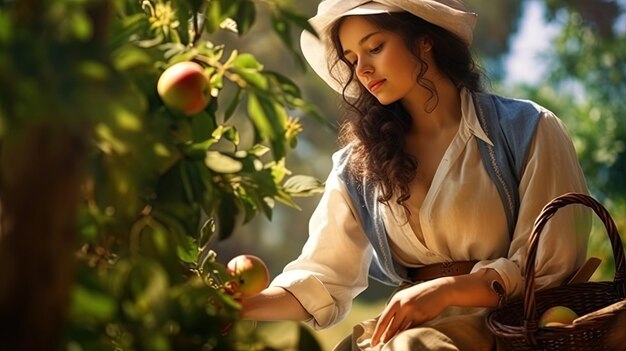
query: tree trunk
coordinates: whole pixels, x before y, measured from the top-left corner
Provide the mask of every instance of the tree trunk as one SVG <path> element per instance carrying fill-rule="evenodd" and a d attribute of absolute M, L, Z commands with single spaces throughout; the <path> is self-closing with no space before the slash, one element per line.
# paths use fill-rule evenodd
<path fill-rule="evenodd" d="M 79 133 L 55 127 L 38 126 L 27 128 L 18 140 L 5 139 L 0 152 L 1 171 L 0 182 L 0 312 L 0 349 L 21 351 L 38 350 L 56 350 L 60 349 L 66 319 L 69 293 L 74 277 L 74 252 L 76 240 L 76 218 L 85 150 L 84 137 Z"/>

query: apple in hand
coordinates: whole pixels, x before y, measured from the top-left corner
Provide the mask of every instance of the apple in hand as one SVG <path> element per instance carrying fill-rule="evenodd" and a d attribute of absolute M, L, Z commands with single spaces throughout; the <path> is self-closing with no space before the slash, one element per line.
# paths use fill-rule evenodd
<path fill-rule="evenodd" d="M 192 115 L 198 113 L 206 108 L 211 99 L 209 82 L 201 65 L 191 61 L 179 62 L 167 68 L 160 76 L 157 85 L 157 91 L 163 102 L 166 106 L 172 109 L 177 110 L 187 115 Z"/>
<path fill-rule="evenodd" d="M 239 255 L 230 260 L 227 265 L 227 272 L 234 277 L 238 287 L 238 291 L 242 297 L 250 297 L 258 294 L 269 285 L 269 272 L 267 267 L 263 261 L 259 257 L 252 255 Z"/>
<path fill-rule="evenodd" d="M 574 311 L 567 307 L 563 306 L 555 306 L 546 310 L 539 319 L 538 324 L 541 327 L 556 327 L 565 326 L 573 323 L 573 322 L 578 316 Z"/>

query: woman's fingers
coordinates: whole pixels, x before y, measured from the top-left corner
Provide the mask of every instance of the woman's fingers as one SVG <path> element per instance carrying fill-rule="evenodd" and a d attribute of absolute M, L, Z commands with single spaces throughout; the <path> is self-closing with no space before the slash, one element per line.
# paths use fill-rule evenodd
<path fill-rule="evenodd" d="M 387 342 L 399 333 L 406 330 L 410 328 L 413 323 L 405 318 L 401 318 L 398 314 L 396 314 L 387 328 L 383 325 L 377 327 L 374 332 L 371 341 L 372 346 L 376 345 L 381 342 Z"/>
<path fill-rule="evenodd" d="M 381 337 L 388 327 L 390 323 L 395 317 L 395 310 L 392 304 L 388 304 L 379 318 L 376 324 L 376 326 L 372 335 L 371 342 L 372 345 L 377 345 L 380 341 Z"/>
<path fill-rule="evenodd" d="M 371 338 L 371 344 L 376 345 L 381 342 L 387 342 L 397 334 L 402 331 L 408 329 L 412 323 L 411 319 L 407 318 L 408 316 L 403 310 L 402 306 L 398 303 L 389 303 L 379 318 Z"/>
<path fill-rule="evenodd" d="M 403 317 L 402 319 L 400 315 L 396 314 L 391 323 L 387 329 L 382 335 L 382 342 L 387 342 L 397 334 L 401 331 L 404 329 L 402 329 L 407 323 L 407 322 Z"/>

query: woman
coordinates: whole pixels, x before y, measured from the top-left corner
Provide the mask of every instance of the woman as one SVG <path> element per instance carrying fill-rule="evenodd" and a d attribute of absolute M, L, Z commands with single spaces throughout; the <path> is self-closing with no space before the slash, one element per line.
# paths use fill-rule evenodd
<path fill-rule="evenodd" d="M 375 2 L 352 0 L 325 0 L 319 6 L 317 15 L 310 20 L 320 39 L 303 32 L 302 49 L 310 65 L 334 89 L 342 94 L 350 112 L 339 135 L 343 146 L 333 157 L 334 166 L 326 182 L 326 190 L 310 221 L 310 236 L 300 256 L 288 265 L 262 294 L 243 301 L 243 317 L 258 320 L 301 320 L 317 328 L 330 327 L 348 314 L 353 298 L 366 288 L 368 275 L 383 282 L 400 287 L 377 318 L 363 323 L 336 349 L 389 350 L 493 350 L 494 341 L 484 323 L 485 308 L 496 307 L 505 300 L 520 295 L 527 244 L 534 221 L 546 203 L 565 192 L 588 192 L 571 140 L 562 124 L 551 112 L 531 102 L 504 98 L 481 92 L 480 76 L 469 51 L 476 15 L 466 11 L 460 0 L 379 0 Z M 584 262 L 590 225 L 589 214 L 583 207 L 571 206 L 560 211 L 544 229 L 536 267 L 536 284 L 540 289 L 560 284 Z"/>

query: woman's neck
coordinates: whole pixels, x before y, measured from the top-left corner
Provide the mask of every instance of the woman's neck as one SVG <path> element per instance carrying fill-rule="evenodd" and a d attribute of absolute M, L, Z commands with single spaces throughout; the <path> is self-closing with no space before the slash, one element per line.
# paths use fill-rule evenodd
<path fill-rule="evenodd" d="M 431 93 L 426 88 L 419 86 L 412 95 L 406 97 L 402 102 L 403 106 L 411 116 L 413 121 L 411 131 L 408 133 L 419 136 L 435 136 L 451 128 L 457 128 L 462 116 L 461 107 L 461 101 L 459 88 L 452 83 L 449 78 L 438 76 L 428 78 L 433 84 L 436 89 L 436 96 L 431 98 Z M 426 112 L 426 107 L 435 102 L 434 110 Z"/>

